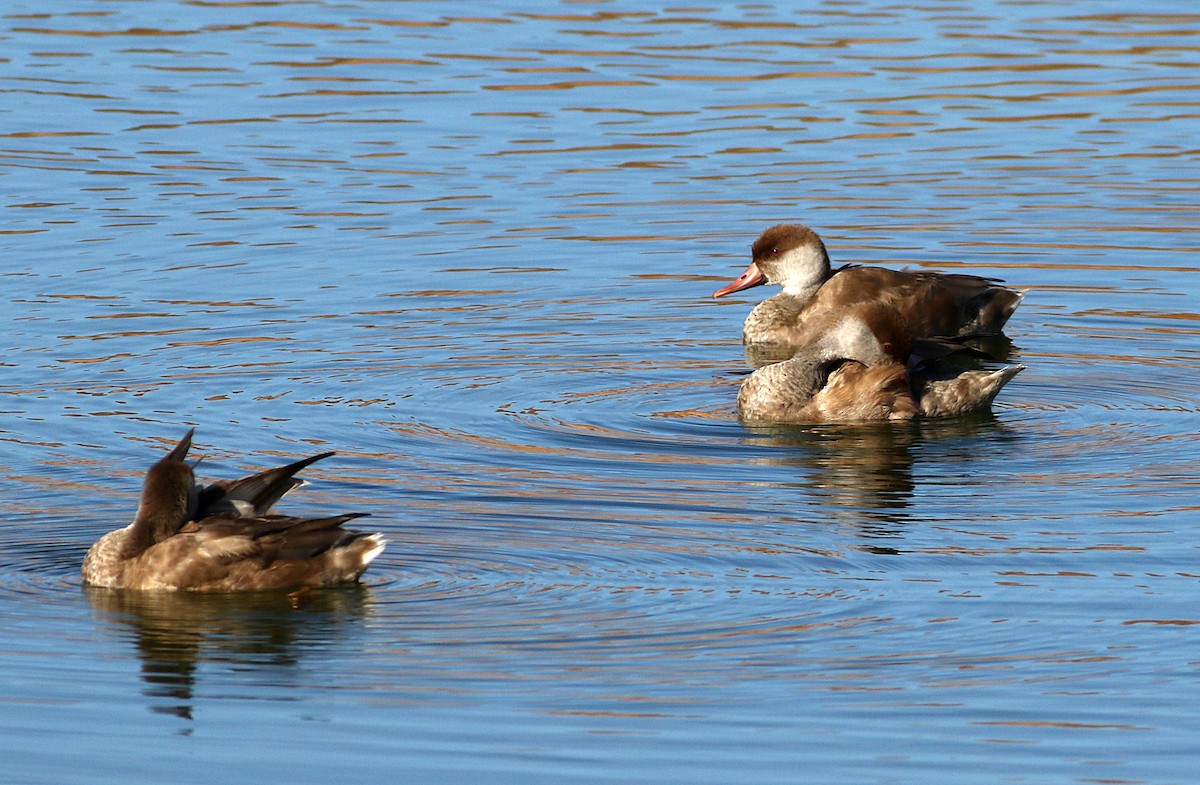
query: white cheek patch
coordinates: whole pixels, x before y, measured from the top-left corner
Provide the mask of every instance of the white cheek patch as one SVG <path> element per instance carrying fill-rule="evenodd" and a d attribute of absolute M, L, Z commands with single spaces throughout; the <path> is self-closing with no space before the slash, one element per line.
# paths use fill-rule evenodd
<path fill-rule="evenodd" d="M 773 265 L 775 275 L 779 280 L 770 282 L 782 285 L 784 293 L 796 296 L 807 294 L 824 282 L 828 272 L 827 262 L 820 250 L 814 247 L 805 245 L 788 250 L 782 253 Z"/>

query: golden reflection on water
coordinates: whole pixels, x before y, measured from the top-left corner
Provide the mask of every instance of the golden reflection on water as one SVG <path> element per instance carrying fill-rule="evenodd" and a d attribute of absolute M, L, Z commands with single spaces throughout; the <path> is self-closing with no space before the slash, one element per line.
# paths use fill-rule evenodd
<path fill-rule="evenodd" d="M 1194 505 L 1196 277 L 1193 197 L 1196 16 L 1174 13 L 1094 14 L 1082 5 L 575 9 L 451 17 L 447 3 L 260 3 L 113 4 L 94 15 L 74 5 L 0 19 L 9 45 L 0 75 L 12 107 L 0 147 L 10 334 L 4 361 L 1 484 L 24 516 L 7 521 L 0 617 L 44 631 L 44 608 L 73 613 L 79 556 L 91 539 L 132 515 L 147 458 L 193 422 L 210 444 L 209 467 L 333 448 L 340 456 L 288 505 L 365 509 L 393 541 L 363 591 L 288 603 L 83 595 L 92 616 L 54 644 L 106 663 L 134 656 L 142 671 L 130 681 L 108 669 L 116 704 L 140 691 L 151 711 L 192 717 L 206 677 L 243 722 L 236 679 L 295 682 L 296 714 L 327 716 L 377 741 L 413 737 L 428 761 L 457 730 L 421 713 L 427 706 L 468 706 L 457 718 L 512 749 L 567 750 L 554 778 L 597 775 L 578 737 L 683 739 L 692 751 L 728 742 L 785 764 L 804 757 L 775 738 L 820 738 L 855 760 L 863 739 L 932 772 L 952 757 L 1089 778 L 1096 770 L 1075 762 L 1097 749 L 1043 732 L 1144 729 L 1097 711 L 1155 710 L 1154 740 L 1178 741 L 1159 705 L 1187 697 L 1185 640 L 1196 577 L 1186 570 Z M 987 417 L 905 427 L 744 429 L 732 406 L 745 364 L 738 330 L 756 295 L 717 305 L 707 298 L 766 224 L 806 221 L 827 237 L 836 261 L 980 272 L 1029 291 L 1011 326 L 1011 356 L 1029 365 Z M 700 783 L 719 779 L 660 749 L 630 753 L 625 778 L 656 783 L 663 768 Z M 1029 765 L 977 745 L 968 728 L 988 728 L 987 747 L 1033 744 L 1048 751 Z M 938 761 L 895 743 L 897 723 L 938 736 Z M 731 706 L 738 718 L 779 732 L 726 739 Z M 1175 781 L 1178 770 L 1158 777 L 1117 761 L 1113 778 Z M 410 725 L 372 724 L 397 705 Z M 289 726 L 305 744 L 318 722 Z M 506 755 L 533 768 L 550 756 Z"/>

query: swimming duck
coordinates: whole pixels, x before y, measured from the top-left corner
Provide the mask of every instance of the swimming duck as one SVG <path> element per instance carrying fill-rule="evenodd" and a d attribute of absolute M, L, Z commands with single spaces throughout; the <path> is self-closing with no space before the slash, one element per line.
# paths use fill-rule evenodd
<path fill-rule="evenodd" d="M 833 270 L 825 246 L 817 234 L 807 227 L 795 224 L 780 224 L 766 229 L 752 245 L 752 263 L 737 279 L 713 293 L 714 298 L 767 283 L 783 286 L 782 292 L 756 305 L 744 323 L 743 338 L 746 343 L 806 344 L 812 323 L 845 306 L 870 301 L 885 303 L 898 309 L 915 336 L 967 337 L 999 334 L 1023 296 L 989 278 L 970 275 L 887 269 L 879 267 L 848 265 Z"/>
<path fill-rule="evenodd" d="M 270 508 L 287 492 L 304 483 L 293 476 L 306 467 L 335 453 L 326 452 L 236 480 L 219 480 L 206 486 L 195 483 L 193 467 L 185 462 L 192 440 L 194 428 L 164 457 L 148 470 L 136 516 L 130 525 L 105 534 L 89 550 L 82 564 L 83 580 L 90 585 L 116 589 L 222 591 L 278 589 L 289 590 L 354 583 L 386 546 L 382 535 L 342 529 L 342 524 L 366 513 L 352 513 L 326 517 L 302 518 L 274 514 Z"/>
<path fill-rule="evenodd" d="M 816 336 L 790 359 L 757 369 L 741 384 L 737 404 L 739 414 L 744 421 L 782 423 L 878 421 L 950 416 L 987 409 L 1001 388 L 1025 367 L 1017 365 L 994 370 L 956 370 L 940 361 L 939 352 L 917 353 L 910 328 L 896 308 L 879 303 L 860 303 L 813 324 Z"/>

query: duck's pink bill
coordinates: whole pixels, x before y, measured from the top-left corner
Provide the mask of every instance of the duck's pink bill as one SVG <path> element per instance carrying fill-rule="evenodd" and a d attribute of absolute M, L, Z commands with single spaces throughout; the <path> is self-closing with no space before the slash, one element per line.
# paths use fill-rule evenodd
<path fill-rule="evenodd" d="M 719 298 L 728 294 L 757 286 L 765 283 L 766 279 L 755 263 L 751 263 L 739 277 L 730 283 L 714 292 L 713 298 Z"/>

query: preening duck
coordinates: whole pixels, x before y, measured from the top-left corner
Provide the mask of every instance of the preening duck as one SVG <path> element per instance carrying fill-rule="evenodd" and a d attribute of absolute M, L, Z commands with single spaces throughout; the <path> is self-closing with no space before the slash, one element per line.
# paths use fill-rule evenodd
<path fill-rule="evenodd" d="M 221 591 L 296 589 L 354 583 L 386 546 L 382 535 L 343 529 L 343 524 L 366 513 L 304 518 L 275 514 L 271 508 L 284 494 L 303 483 L 294 475 L 315 462 L 332 456 L 330 451 L 236 480 L 219 480 L 203 487 L 195 482 L 194 467 L 185 461 L 194 435 L 190 429 L 180 442 L 147 472 L 138 509 L 131 524 L 103 535 L 88 551 L 82 565 L 83 580 L 90 585 L 115 589 Z"/>

